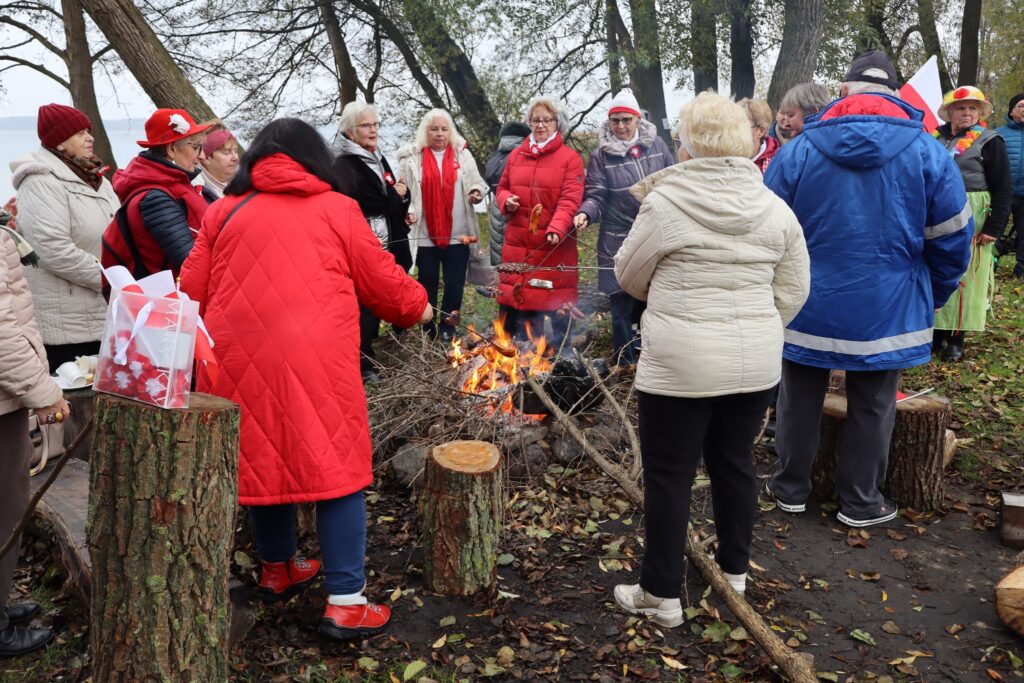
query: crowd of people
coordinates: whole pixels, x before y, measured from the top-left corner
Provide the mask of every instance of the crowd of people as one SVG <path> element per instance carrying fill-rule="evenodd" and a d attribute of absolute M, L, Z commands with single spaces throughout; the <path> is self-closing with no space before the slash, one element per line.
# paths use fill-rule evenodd
<path fill-rule="evenodd" d="M 634 370 L 645 488 L 645 552 L 638 584 L 616 586 L 616 603 L 668 627 L 680 624 L 683 549 L 692 481 L 702 458 L 710 475 L 720 566 L 734 590 L 744 592 L 758 491 L 751 451 L 765 408 L 776 403 L 778 465 L 764 489 L 785 513 L 805 511 L 829 370 L 846 370 L 849 408 L 838 465 L 839 521 L 854 528 L 883 523 L 896 516 L 898 504 L 882 495 L 900 371 L 932 359 L 958 360 L 964 353 L 964 331 L 983 331 L 992 290 L 993 243 L 1024 216 L 1024 94 L 1011 99 L 1006 125 L 995 132 L 983 126 L 993 107 L 977 87 L 960 87 L 947 95 L 938 114 L 946 123 L 930 136 L 921 112 L 899 100 L 895 67 L 877 50 L 854 60 L 834 102 L 821 84 L 803 83 L 786 93 L 774 118 L 767 102 L 702 93 L 682 108 L 673 151 L 627 89 L 613 96 L 587 165 L 566 138 L 570 121 L 560 100 L 541 96 L 528 102 L 523 121 L 507 123 L 483 175 L 449 112 L 430 109 L 392 165 L 379 149 L 379 116 L 374 105 L 353 101 L 340 114 L 340 136 L 334 152 L 313 127 L 297 119 L 277 119 L 260 131 L 240 159 L 238 139 L 219 122 L 198 123 L 184 110 L 159 109 L 147 120 L 140 153 L 109 182 L 93 151 L 90 121 L 75 108 L 54 104 L 39 108 L 40 150 L 12 162 L 17 199 L 0 237 L 0 439 L 15 446 L 0 505 L 0 538 L 11 532 L 27 506 L 28 411 L 48 423 L 61 421 L 71 410 L 49 373 L 61 362 L 99 351 L 106 307 L 98 261 L 126 267 L 136 278 L 169 269 L 201 309 L 221 366 L 216 376 L 199 371 L 196 387 L 242 405 L 238 501 L 247 508 L 260 560 L 258 594 L 268 603 L 288 600 L 322 574 L 328 595 L 319 632 L 343 641 L 382 631 L 391 612 L 364 596 L 366 524 L 363 490 L 373 479 L 364 384 L 377 381 L 373 345 L 383 319 L 400 331 L 416 326 L 445 344 L 458 335 L 468 262 L 479 240 L 476 206 L 489 199 L 491 263 L 501 265 L 497 299 L 506 328 L 517 340 L 546 335 L 551 348 L 567 349 L 577 309 L 580 232 L 598 224 L 599 287 L 610 299 L 613 360 Z M 6 602 L 15 562 L 12 552 L 0 562 L 0 655 L 18 655 L 45 645 L 53 634 L 21 625 L 37 608 Z M 295 504 L 315 502 L 322 560 L 302 559 L 296 546 Z M 1019 229 L 1015 276 L 1024 278 L 1024 252 Z"/>

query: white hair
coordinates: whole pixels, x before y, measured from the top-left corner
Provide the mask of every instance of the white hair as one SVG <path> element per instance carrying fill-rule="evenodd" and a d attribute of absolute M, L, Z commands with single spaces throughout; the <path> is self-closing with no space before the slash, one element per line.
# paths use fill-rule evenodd
<path fill-rule="evenodd" d="M 533 110 L 538 106 L 542 105 L 554 113 L 557 123 L 557 129 L 563 136 L 568 132 L 569 126 L 569 120 L 567 115 L 561 102 L 553 96 L 544 95 L 540 95 L 530 100 L 525 110 L 525 124 L 530 127 L 530 120 Z"/>
<path fill-rule="evenodd" d="M 860 94 L 875 93 L 885 94 L 890 96 L 899 97 L 899 92 L 885 85 L 876 83 L 861 81 L 848 81 L 841 84 L 846 87 L 847 96 Z M 873 75 L 869 73 L 866 75 Z"/>
<path fill-rule="evenodd" d="M 374 105 L 363 102 L 354 101 L 345 105 L 340 115 L 339 124 L 340 129 L 347 134 L 351 133 L 362 118 L 369 114 L 378 115 Z"/>
<path fill-rule="evenodd" d="M 428 134 L 428 129 L 433 121 L 438 118 L 444 119 L 449 128 L 449 144 L 456 152 L 465 146 L 465 140 L 458 131 L 450 114 L 444 109 L 436 108 L 428 111 L 422 118 L 417 128 L 414 140 L 416 145 L 420 148 L 424 148 L 429 146 Z"/>

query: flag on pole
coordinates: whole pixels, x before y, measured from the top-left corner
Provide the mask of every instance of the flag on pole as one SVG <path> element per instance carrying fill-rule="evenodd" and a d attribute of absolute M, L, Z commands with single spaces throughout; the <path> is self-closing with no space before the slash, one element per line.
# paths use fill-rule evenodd
<path fill-rule="evenodd" d="M 937 114 L 943 99 L 936 56 L 932 56 L 909 80 L 900 90 L 900 97 L 909 104 L 924 112 L 924 124 L 927 131 L 931 134 L 941 123 Z"/>

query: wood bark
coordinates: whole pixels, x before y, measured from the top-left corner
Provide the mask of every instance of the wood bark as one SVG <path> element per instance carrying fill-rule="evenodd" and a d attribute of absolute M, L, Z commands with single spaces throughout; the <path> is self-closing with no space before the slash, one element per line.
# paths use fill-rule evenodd
<path fill-rule="evenodd" d="M 791 87 L 800 83 L 812 81 L 824 28 L 823 0 L 784 0 L 784 18 L 783 37 L 768 93 L 768 100 L 771 107 L 776 110 L 782 98 Z"/>
<path fill-rule="evenodd" d="M 712 0 L 691 0 L 691 60 L 694 79 L 694 91 L 698 94 L 707 90 L 718 91 L 719 86 L 718 73 L 719 65 L 718 60 L 716 14 L 711 5 Z"/>
<path fill-rule="evenodd" d="M 187 410 L 164 410 L 111 395 L 97 395 L 95 413 L 96 431 L 91 458 L 88 541 L 93 564 L 93 587 L 90 630 L 93 680 L 105 683 L 156 681 L 228 681 L 229 598 L 228 581 L 236 505 L 239 411 L 229 400 L 193 393 Z"/>
<path fill-rule="evenodd" d="M 197 120 L 212 120 L 217 116 L 177 65 L 136 5 L 128 0 L 81 0 L 86 10 L 116 50 L 124 63 L 157 108 L 184 109 Z"/>
<path fill-rule="evenodd" d="M 982 0 L 965 0 L 962 19 L 958 74 L 957 81 L 957 86 L 972 85 L 977 85 L 980 49 L 980 38 L 982 11 Z"/>
<path fill-rule="evenodd" d="M 671 131 L 663 124 L 667 118 L 659 41 L 660 30 L 655 0 L 629 0 L 633 29 L 632 41 L 634 50 L 627 59 L 631 85 L 640 106 L 649 112 L 651 121 L 655 123 L 660 135 L 672 150 Z"/>
<path fill-rule="evenodd" d="M 616 0 L 605 0 L 605 30 L 606 50 L 609 73 L 609 79 L 610 87 L 613 93 L 619 92 L 624 85 L 622 67 L 622 61 L 620 55 L 618 26 L 622 21 L 618 8 Z"/>
<path fill-rule="evenodd" d="M 331 0 L 316 0 L 316 5 L 327 35 L 334 63 L 340 100 L 340 109 L 349 103 L 355 101 L 358 84 L 358 77 L 346 45 L 337 13 Z"/>
<path fill-rule="evenodd" d="M 952 81 L 946 63 L 937 29 L 934 0 L 918 0 L 918 24 L 926 55 L 936 55 L 941 87 L 944 93 L 952 89 Z"/>
<path fill-rule="evenodd" d="M 998 583 L 995 589 L 995 605 L 997 614 L 1003 623 L 1018 634 L 1024 636 L 1024 565 L 1013 570 Z"/>
<path fill-rule="evenodd" d="M 899 65 L 899 55 L 885 27 L 886 0 L 865 0 L 864 9 L 864 25 L 860 33 L 857 37 L 856 48 L 857 55 L 876 49 L 884 51 L 891 59 L 896 69 L 897 78 L 902 84 L 905 80 Z"/>
<path fill-rule="evenodd" d="M 86 538 L 88 497 L 89 491 L 89 464 L 71 457 L 60 475 L 36 505 L 33 515 L 47 523 L 53 532 L 55 543 L 55 557 L 67 574 L 67 584 L 76 593 L 87 607 L 90 603 L 92 583 L 92 566 Z M 41 475 L 31 478 L 31 490 L 34 495 L 50 470 L 45 470 Z"/>
<path fill-rule="evenodd" d="M 731 74 L 730 81 L 732 93 L 735 99 L 749 98 L 753 97 L 755 88 L 755 76 L 753 54 L 754 50 L 753 29 L 753 16 L 751 6 L 751 0 L 732 0 L 730 7 L 731 26 L 730 37 L 730 48 Z"/>
<path fill-rule="evenodd" d="M 496 566 L 499 538 L 504 506 L 502 483 L 501 453 L 494 445 L 480 441 L 455 441 L 434 447 L 426 461 L 423 488 L 420 495 L 424 557 L 424 583 L 428 590 L 447 595 L 470 595 L 483 591 L 493 592 L 496 588 Z"/>
<path fill-rule="evenodd" d="M 945 492 L 944 463 L 947 442 L 946 431 L 951 419 L 951 407 L 947 399 L 932 395 L 925 395 L 898 403 L 895 423 L 891 438 L 885 492 L 902 507 L 909 507 L 919 511 L 937 510 L 941 507 Z M 846 396 L 829 392 L 824 401 L 819 446 L 812 472 L 812 482 L 815 495 L 823 500 L 835 497 L 835 475 L 847 412 Z"/>

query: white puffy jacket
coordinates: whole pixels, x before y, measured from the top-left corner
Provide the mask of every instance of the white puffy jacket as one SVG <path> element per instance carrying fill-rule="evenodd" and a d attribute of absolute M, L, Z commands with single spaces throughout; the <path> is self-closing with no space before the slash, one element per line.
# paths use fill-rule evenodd
<path fill-rule="evenodd" d="M 101 294 L 101 274 L 96 264 L 101 252 L 101 237 L 120 204 L 110 182 L 104 179 L 99 189 L 95 190 L 78 177 L 61 159 L 44 148 L 11 162 L 12 182 L 17 191 L 19 231 L 34 248 L 39 257 L 39 266 L 26 268 L 26 277 L 32 290 L 39 329 L 45 344 L 56 345 L 95 341 L 101 338 L 105 320 L 106 304 Z"/>
<path fill-rule="evenodd" d="M 615 259 L 615 273 L 624 291 L 649 303 L 642 317 L 642 349 L 635 381 L 636 389 L 653 394 L 683 397 L 700 397 L 753 392 L 771 388 L 780 380 L 784 325 L 797 315 L 809 292 L 809 261 L 801 226 L 788 206 L 764 186 L 759 169 L 747 158 L 729 157 L 688 160 L 646 178 L 629 190 L 642 202 L 638 216 Z"/>

